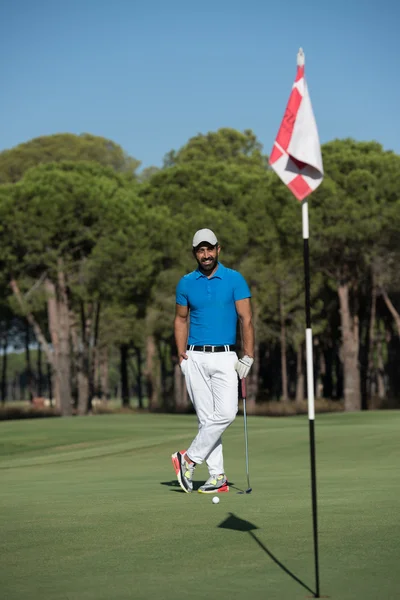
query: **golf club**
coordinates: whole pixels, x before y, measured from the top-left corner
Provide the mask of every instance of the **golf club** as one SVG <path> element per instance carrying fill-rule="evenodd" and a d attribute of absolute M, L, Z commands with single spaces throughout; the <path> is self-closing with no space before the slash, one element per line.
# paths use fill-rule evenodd
<path fill-rule="evenodd" d="M 246 401 L 246 378 L 241 378 L 241 389 L 243 404 L 244 425 L 245 441 L 246 468 L 247 484 L 248 486 L 246 490 L 238 492 L 240 494 L 249 494 L 252 492 L 252 488 L 250 487 L 249 472 L 249 467 L 248 444 L 247 424 Z"/>

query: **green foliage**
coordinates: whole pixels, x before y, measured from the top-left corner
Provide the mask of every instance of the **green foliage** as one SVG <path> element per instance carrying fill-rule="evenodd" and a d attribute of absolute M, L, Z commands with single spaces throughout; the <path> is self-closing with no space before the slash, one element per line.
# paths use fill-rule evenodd
<path fill-rule="evenodd" d="M 57 269 L 58 260 L 62 258 L 70 277 L 69 282 L 76 290 L 109 299 L 117 295 L 125 298 L 134 291 L 139 295 L 147 290 L 156 259 L 160 260 L 160 252 L 152 252 L 154 239 L 152 228 L 162 231 L 166 211 L 156 211 L 147 207 L 136 191 L 136 185 L 127 181 L 110 168 L 93 163 L 81 163 L 62 162 L 43 165 L 28 171 L 22 181 L 14 186 L 13 193 L 3 207 L 3 216 L 7 229 L 3 260 L 8 263 L 9 270 L 17 276 L 24 275 L 38 277 L 44 271 L 51 273 Z"/>
<path fill-rule="evenodd" d="M 39 282 L 45 276 L 55 279 L 61 259 L 75 311 L 80 302 L 100 302 L 100 346 L 130 345 L 143 348 L 149 332 L 173 351 L 172 324 L 175 302 L 175 287 L 182 275 L 197 268 L 190 242 L 195 231 L 206 226 L 214 230 L 222 247 L 221 262 L 242 272 L 251 286 L 257 321 L 257 336 L 262 344 L 276 344 L 280 334 L 282 308 L 288 344 L 295 351 L 304 340 L 304 285 L 301 205 L 273 172 L 268 170 L 261 146 L 253 132 L 226 128 L 192 137 L 185 146 L 166 155 L 164 169 L 149 167 L 136 177 L 138 162 L 127 156 L 117 144 L 98 136 L 61 134 L 41 137 L 0 154 L 0 323 L 21 312 L 15 301 L 10 303 L 9 277 L 16 277 L 29 307 L 44 324 L 45 297 Z M 338 338 L 337 282 L 344 279 L 351 283 L 360 303 L 368 306 L 370 268 L 375 270 L 380 285 L 399 293 L 400 235 L 400 191 L 398 185 L 400 157 L 375 142 L 359 142 L 349 139 L 331 141 L 323 147 L 325 179 L 309 199 L 312 321 L 314 336 L 326 341 Z"/>
<path fill-rule="evenodd" d="M 395 184 L 395 173 L 400 169 L 400 158 L 390 152 L 384 152 L 381 146 L 375 142 L 365 143 L 358 143 L 351 140 L 336 140 L 323 146 L 323 155 L 326 174 L 323 183 L 312 196 L 310 203 L 311 208 L 310 217 L 313 245 L 319 266 L 335 277 L 359 277 L 366 268 L 391 229 L 391 219 L 396 211 L 392 209 L 399 206 L 400 192 Z"/>
<path fill-rule="evenodd" d="M 28 169 L 43 163 L 65 161 L 94 161 L 104 166 L 108 166 L 118 172 L 134 175 L 136 170 L 140 163 L 136 160 L 126 155 L 120 146 L 108 139 L 89 134 L 75 135 L 66 133 L 40 137 L 19 145 L 10 150 L 6 150 L 0 153 L 0 183 L 16 182 L 20 180 Z"/>
<path fill-rule="evenodd" d="M 171 151 L 166 158 L 166 166 L 171 166 L 175 164 L 210 161 L 216 163 L 224 162 L 235 163 L 243 167 L 255 165 L 266 166 L 265 159 L 262 155 L 261 150 L 261 145 L 254 134 L 251 130 L 246 130 L 242 133 L 236 130 L 228 128 L 223 128 L 215 132 L 210 132 L 206 135 L 200 134 L 190 139 L 186 145 L 177 152 Z"/>

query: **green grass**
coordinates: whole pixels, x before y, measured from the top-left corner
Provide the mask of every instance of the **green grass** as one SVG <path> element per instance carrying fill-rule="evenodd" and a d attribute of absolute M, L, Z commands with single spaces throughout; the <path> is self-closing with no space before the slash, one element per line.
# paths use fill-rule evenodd
<path fill-rule="evenodd" d="M 194 416 L 144 415 L 106 415 L 82 418 L 44 419 L 0 423 L 0 597 L 6 600 L 168 600 L 230 598 L 237 600 L 294 600 L 312 596 L 310 589 L 315 591 L 311 512 L 308 424 L 307 417 L 275 418 L 249 417 L 251 495 L 221 494 L 219 505 L 212 505 L 211 496 L 182 494 L 176 486 L 169 454 L 186 446 L 196 429 Z M 399 502 L 400 412 L 383 411 L 374 413 L 317 415 L 316 424 L 321 595 L 340 600 L 394 600 L 399 598 L 400 516 Z M 227 475 L 239 489 L 246 487 L 242 417 L 238 418 L 224 436 Z M 206 467 L 198 467 L 195 478 L 197 485 L 207 478 Z M 219 527 L 225 520 L 231 528 Z"/>

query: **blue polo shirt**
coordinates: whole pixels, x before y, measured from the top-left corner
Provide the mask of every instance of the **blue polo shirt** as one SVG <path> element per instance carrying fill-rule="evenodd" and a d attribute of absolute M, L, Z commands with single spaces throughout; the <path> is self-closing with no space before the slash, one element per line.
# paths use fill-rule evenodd
<path fill-rule="evenodd" d="M 188 344 L 199 345 L 218 345 L 235 344 L 236 340 L 237 313 L 235 301 L 251 297 L 250 290 L 243 276 L 237 271 L 224 267 L 220 262 L 213 276 L 209 278 L 201 273 L 198 269 L 182 277 L 176 288 L 176 303 L 183 306 L 188 306 L 190 311 L 190 323 Z"/>

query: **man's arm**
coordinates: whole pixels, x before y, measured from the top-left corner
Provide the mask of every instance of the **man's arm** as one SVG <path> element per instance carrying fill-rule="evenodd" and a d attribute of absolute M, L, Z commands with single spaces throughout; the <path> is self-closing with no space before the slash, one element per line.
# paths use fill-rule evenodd
<path fill-rule="evenodd" d="M 188 306 L 176 304 L 176 312 L 174 322 L 174 332 L 177 351 L 179 359 L 179 363 L 181 363 L 183 359 L 187 359 L 186 349 L 187 345 L 188 335 L 188 320 L 189 310 Z"/>
<path fill-rule="evenodd" d="M 254 328 L 252 318 L 251 298 L 247 298 L 235 301 L 236 308 L 240 321 L 242 337 L 243 350 L 243 354 L 248 356 L 254 358 L 255 344 L 254 337 Z"/>

